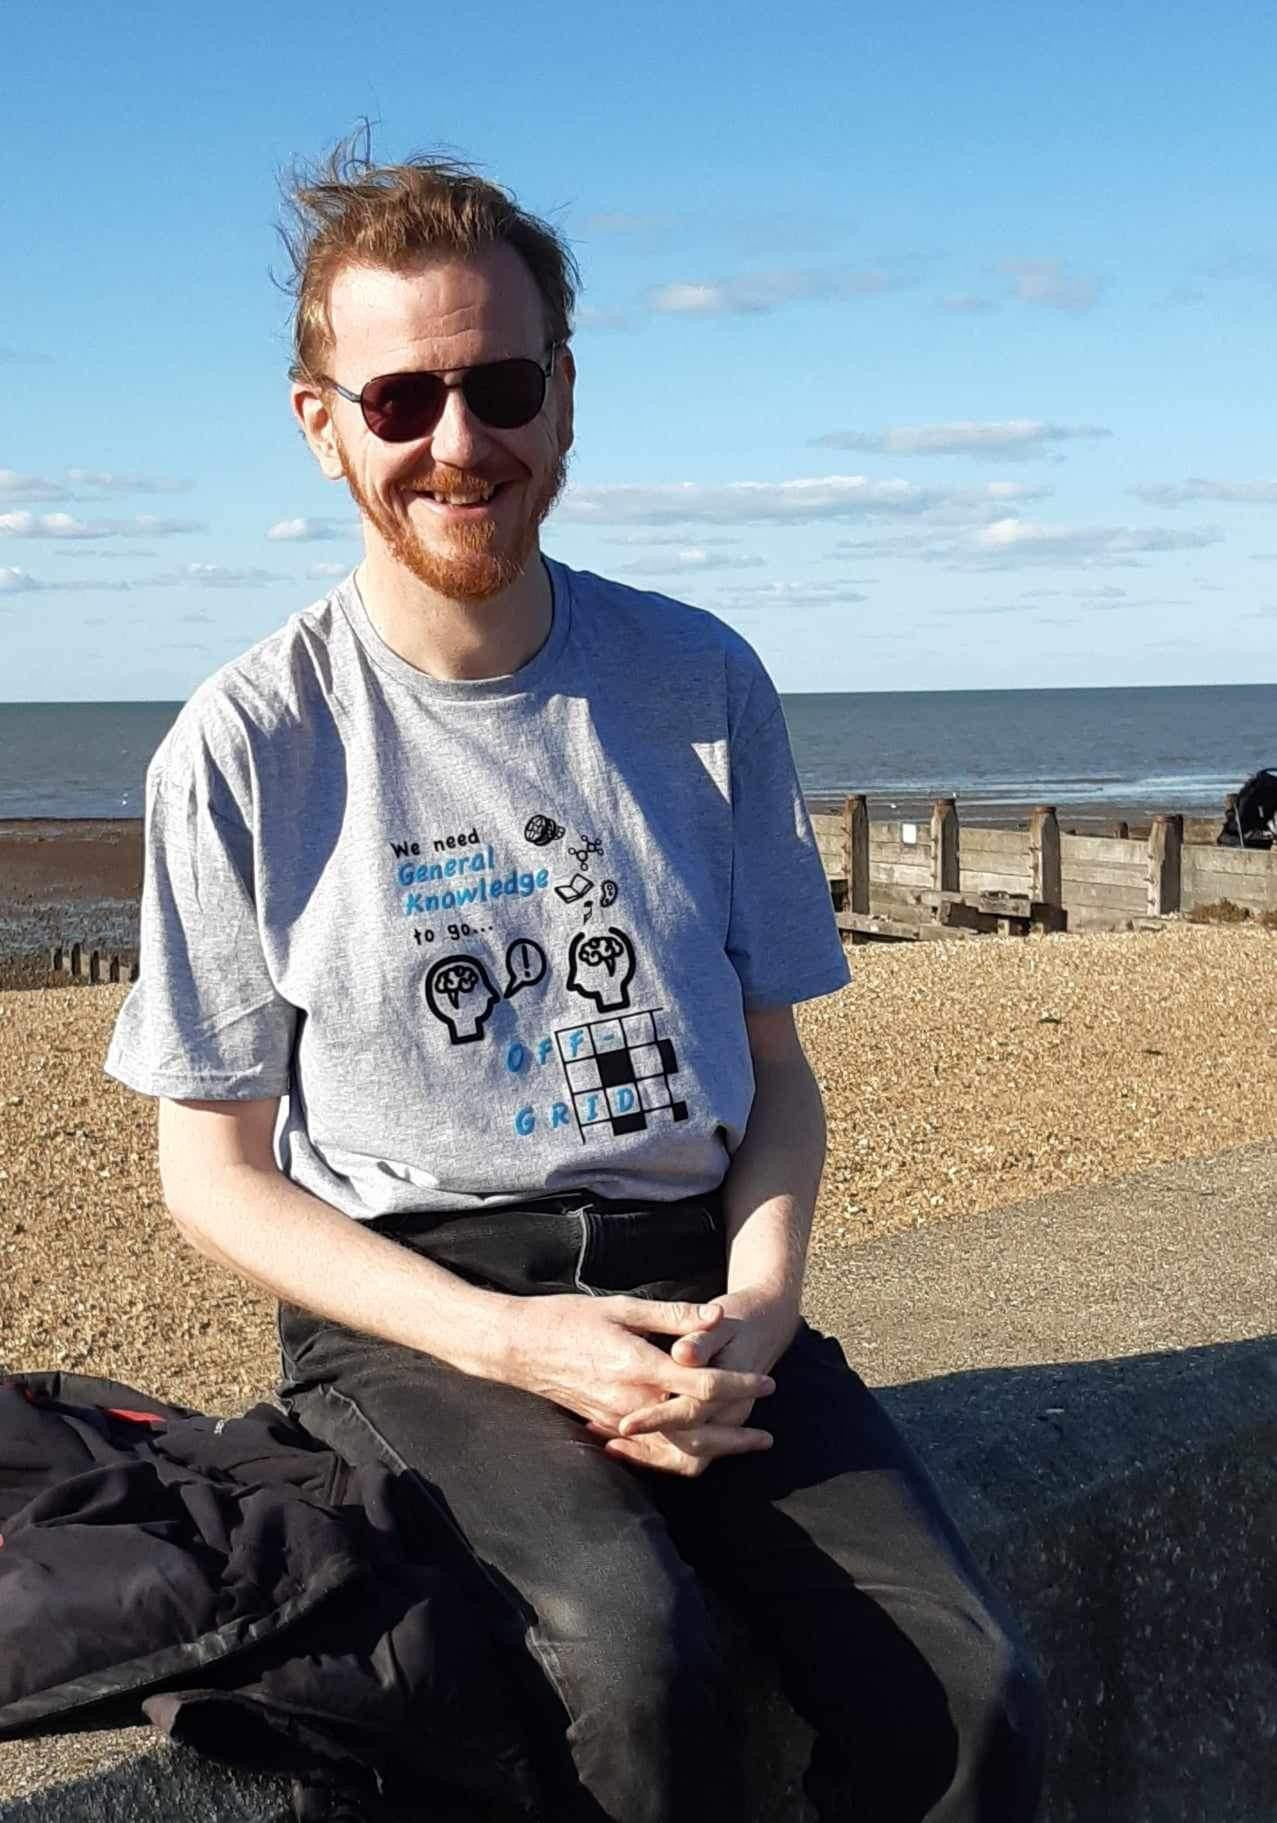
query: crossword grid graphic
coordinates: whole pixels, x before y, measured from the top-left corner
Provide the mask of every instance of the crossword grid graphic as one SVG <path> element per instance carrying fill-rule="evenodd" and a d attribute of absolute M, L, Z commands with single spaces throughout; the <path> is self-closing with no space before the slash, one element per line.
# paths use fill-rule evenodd
<path fill-rule="evenodd" d="M 669 1079 L 681 1070 L 671 1041 L 658 1033 L 656 1021 L 661 1008 L 610 1019 L 597 1020 L 557 1031 L 555 1035 L 577 1122 L 583 1143 L 589 1130 L 608 1125 L 614 1137 L 645 1131 L 652 1119 L 667 1118 L 676 1122 L 688 1119 L 687 1103 L 674 1098 Z"/>

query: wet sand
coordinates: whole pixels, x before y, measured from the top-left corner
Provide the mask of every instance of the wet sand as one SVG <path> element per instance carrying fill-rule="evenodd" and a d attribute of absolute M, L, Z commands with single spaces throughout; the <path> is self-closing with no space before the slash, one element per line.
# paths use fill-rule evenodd
<path fill-rule="evenodd" d="M 0 987 L 45 985 L 49 952 L 53 945 L 77 941 L 109 950 L 136 947 L 143 860 L 142 819 L 0 819 Z"/>
<path fill-rule="evenodd" d="M 66 985 L 49 971 L 49 953 L 55 945 L 77 943 L 106 951 L 134 949 L 138 940 L 138 909 L 143 867 L 143 828 L 141 819 L 30 819 L 0 819 L 0 988 Z M 1058 806 L 1061 828 L 1084 834 L 1116 834 L 1124 820 L 1132 837 L 1146 836 L 1152 814 L 1146 805 Z M 931 799 L 889 801 L 870 797 L 870 818 L 929 821 Z M 965 815 L 966 826 L 1011 827 L 1028 823 L 1024 804 L 984 806 Z M 811 798 L 811 809 L 837 809 L 843 800 Z M 1206 839 L 1218 825 L 1204 820 L 1197 825 L 1194 839 Z"/>

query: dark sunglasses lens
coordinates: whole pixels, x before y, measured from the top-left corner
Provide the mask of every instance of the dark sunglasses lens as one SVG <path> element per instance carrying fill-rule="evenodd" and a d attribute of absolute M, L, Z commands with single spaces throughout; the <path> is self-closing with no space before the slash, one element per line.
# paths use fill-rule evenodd
<path fill-rule="evenodd" d="M 387 442 L 409 441 L 429 435 L 442 413 L 446 392 L 443 382 L 435 375 L 425 372 L 382 376 L 369 382 L 361 393 L 361 405 L 365 421 L 375 435 Z"/>
<path fill-rule="evenodd" d="M 520 358 L 488 364 L 472 369 L 464 379 L 463 390 L 467 405 L 477 418 L 490 427 L 508 429 L 526 425 L 539 413 L 545 398 L 546 375 L 534 360 Z"/>

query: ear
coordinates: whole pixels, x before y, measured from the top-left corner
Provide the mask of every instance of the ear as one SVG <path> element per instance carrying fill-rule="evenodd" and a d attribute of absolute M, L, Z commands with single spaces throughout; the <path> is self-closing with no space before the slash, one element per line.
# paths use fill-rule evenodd
<path fill-rule="evenodd" d="M 574 357 L 570 347 L 564 347 L 560 353 L 556 365 L 556 375 L 559 386 L 560 451 L 565 455 L 572 446 L 574 435 L 574 391 L 576 372 Z"/>
<path fill-rule="evenodd" d="M 327 398 L 311 381 L 293 383 L 290 394 L 290 403 L 305 438 L 324 476 L 331 480 L 341 480 L 344 472 L 333 421 Z"/>

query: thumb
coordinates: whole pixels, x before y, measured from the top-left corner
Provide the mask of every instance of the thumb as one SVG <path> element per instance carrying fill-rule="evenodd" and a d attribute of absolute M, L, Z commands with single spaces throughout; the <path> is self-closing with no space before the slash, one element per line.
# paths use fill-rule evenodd
<path fill-rule="evenodd" d="M 625 1327 L 644 1332 L 682 1336 L 711 1329 L 722 1321 L 724 1313 L 721 1304 L 711 1303 L 698 1305 L 688 1302 L 645 1300 L 627 1297 L 611 1299 L 612 1313 Z"/>

